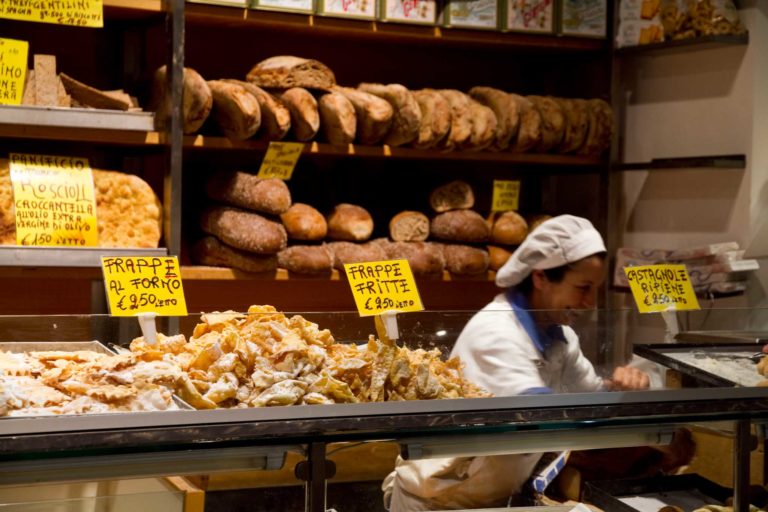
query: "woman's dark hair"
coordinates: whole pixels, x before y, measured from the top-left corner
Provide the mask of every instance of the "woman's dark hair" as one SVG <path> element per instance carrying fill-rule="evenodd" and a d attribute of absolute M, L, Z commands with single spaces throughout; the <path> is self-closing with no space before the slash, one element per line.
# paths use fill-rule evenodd
<path fill-rule="evenodd" d="M 572 270 L 573 265 L 583 260 L 579 260 L 576 262 L 570 263 L 557 267 L 549 269 L 544 269 L 543 271 L 548 281 L 558 283 L 562 281 L 567 271 Z M 514 288 L 526 296 L 529 296 L 533 289 L 533 283 L 532 272 L 521 282 Z M 596 256 L 604 261 L 607 257 L 607 252 L 599 252 L 584 258 Z"/>

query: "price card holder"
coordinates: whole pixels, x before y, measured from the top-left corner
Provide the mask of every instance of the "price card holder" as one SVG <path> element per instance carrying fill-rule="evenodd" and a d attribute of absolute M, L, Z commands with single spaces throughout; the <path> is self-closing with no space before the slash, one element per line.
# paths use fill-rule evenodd
<path fill-rule="evenodd" d="M 282 142 L 270 142 L 270 143 L 257 175 L 257 177 L 264 179 L 271 178 L 278 178 L 286 181 L 290 179 L 300 156 L 304 148 L 304 143 Z"/>
<path fill-rule="evenodd" d="M 20 105 L 22 102 L 27 70 L 29 43 L 24 41 L 0 38 L 0 82 L 0 104 L 9 105 Z"/>
<path fill-rule="evenodd" d="M 684 264 L 664 264 L 660 265 L 634 266 L 624 268 L 634 298 L 640 312 L 645 313 L 686 310 L 696 310 L 701 309 Z"/>
<path fill-rule="evenodd" d="M 53 1 L 21 0 L 7 1 L 3 0 L 0 4 L 0 18 L 74 26 L 103 28 L 103 0 L 71 0 Z"/>
<path fill-rule="evenodd" d="M 178 261 L 174 255 L 166 257 L 102 257 L 102 269 L 111 316 L 134 316 L 147 313 L 153 313 L 159 316 L 186 316 L 187 311 Z"/>
<path fill-rule="evenodd" d="M 71 157 L 11 153 L 10 158 L 10 167 L 14 198 L 17 245 L 93 247 L 98 245 L 95 196 L 92 172 L 87 159 Z"/>
<path fill-rule="evenodd" d="M 492 211 L 499 212 L 514 210 L 516 212 L 519 208 L 519 199 L 521 186 L 520 181 L 506 180 L 494 180 L 493 185 Z"/>

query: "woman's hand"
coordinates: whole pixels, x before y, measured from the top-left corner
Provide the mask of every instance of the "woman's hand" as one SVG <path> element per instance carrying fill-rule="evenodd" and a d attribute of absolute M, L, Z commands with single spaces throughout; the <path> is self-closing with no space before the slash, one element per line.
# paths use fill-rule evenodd
<path fill-rule="evenodd" d="M 613 373 L 612 379 L 606 381 L 607 387 L 611 390 L 616 391 L 641 390 L 649 388 L 650 380 L 646 373 L 638 369 L 631 367 L 625 366 L 616 368 Z"/>

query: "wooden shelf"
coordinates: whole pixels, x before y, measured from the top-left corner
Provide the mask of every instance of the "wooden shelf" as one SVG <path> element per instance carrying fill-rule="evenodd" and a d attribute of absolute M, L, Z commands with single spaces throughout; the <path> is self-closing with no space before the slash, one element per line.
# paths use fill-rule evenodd
<path fill-rule="evenodd" d="M 731 169 L 744 169 L 746 166 L 746 155 L 742 154 L 734 154 L 731 155 L 697 156 L 689 157 L 667 158 L 653 159 L 649 162 L 631 163 L 624 163 L 616 164 L 613 168 L 617 171 L 650 170 L 675 169 L 708 168 Z"/>
<path fill-rule="evenodd" d="M 330 275 L 314 276 L 310 275 L 292 274 L 285 269 L 280 268 L 273 272 L 261 273 L 250 273 L 230 268 L 202 266 L 181 266 L 182 280 L 232 281 L 237 280 L 270 280 L 283 281 L 292 280 L 335 281 L 344 280 L 338 270 L 333 269 Z M 415 276 L 418 281 L 495 281 L 495 271 L 489 271 L 483 274 L 467 276 L 456 276 L 445 270 L 440 276 Z"/>
<path fill-rule="evenodd" d="M 743 34 L 729 35 L 715 35 L 657 43 L 620 48 L 615 51 L 618 56 L 641 56 L 653 54 L 690 52 L 731 46 L 746 45 L 749 43 L 749 35 L 747 31 Z"/>
<path fill-rule="evenodd" d="M 573 51 L 583 52 L 607 50 L 608 45 L 605 39 L 599 39 L 537 34 L 505 33 L 500 32 L 402 24 L 377 21 L 347 19 L 305 14 L 276 12 L 239 8 L 187 3 L 185 7 L 185 16 L 188 23 L 208 25 L 235 26 L 251 26 L 283 32 L 298 31 L 333 37 L 348 37 L 432 44 L 440 44 L 468 46 L 489 46 L 554 52 Z"/>
<path fill-rule="evenodd" d="M 163 0 L 103 0 L 105 19 L 143 19 L 149 17 L 155 17 L 165 12 L 163 5 Z"/>
<path fill-rule="evenodd" d="M 80 128 L 76 126 L 70 127 L 51 127 L 22 125 L 0 124 L 0 137 L 60 141 L 81 142 L 125 146 L 161 145 L 165 137 L 157 132 L 147 132 L 104 129 Z"/>

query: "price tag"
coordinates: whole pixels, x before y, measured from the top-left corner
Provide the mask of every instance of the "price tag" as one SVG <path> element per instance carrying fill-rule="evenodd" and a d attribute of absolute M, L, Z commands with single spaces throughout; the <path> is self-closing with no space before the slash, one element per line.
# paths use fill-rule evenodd
<path fill-rule="evenodd" d="M 0 4 L 0 18 L 74 26 L 89 27 L 103 27 L 103 0 L 3 0 Z"/>
<path fill-rule="evenodd" d="M 493 185 L 492 211 L 499 212 L 512 210 L 517 211 L 519 207 L 520 181 L 504 180 L 494 180 Z"/>
<path fill-rule="evenodd" d="M 20 154 L 12 153 L 9 158 L 14 197 L 17 245 L 94 247 L 98 245 L 95 197 L 92 172 L 87 159 L 74 157 Z"/>
<path fill-rule="evenodd" d="M 177 257 L 173 256 L 163 257 L 103 257 L 101 258 L 104 279 L 110 310 L 112 316 L 134 316 L 139 313 L 153 312 L 160 316 L 186 316 L 187 311 Z"/>
<path fill-rule="evenodd" d="M 647 313 L 682 310 L 695 310 L 700 309 L 694 290 L 684 264 L 664 264 L 643 266 L 623 267 L 636 303 L 641 313 Z"/>
<path fill-rule="evenodd" d="M 424 310 L 413 275 L 407 260 L 392 260 L 349 264 L 344 264 L 345 270 L 360 316 L 369 316 L 382 314 L 387 311 L 410 312 Z"/>
<path fill-rule="evenodd" d="M 257 177 L 263 179 L 272 178 L 276 178 L 284 180 L 289 180 L 291 176 L 304 147 L 304 143 L 282 142 L 270 142 L 268 149 L 260 167 Z"/>
<path fill-rule="evenodd" d="M 26 77 L 29 45 L 26 41 L 0 38 L 0 104 L 11 105 L 20 105 L 22 101 Z"/>

